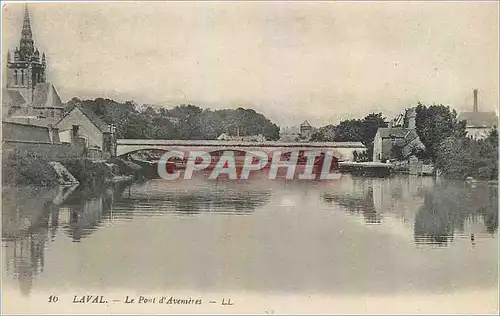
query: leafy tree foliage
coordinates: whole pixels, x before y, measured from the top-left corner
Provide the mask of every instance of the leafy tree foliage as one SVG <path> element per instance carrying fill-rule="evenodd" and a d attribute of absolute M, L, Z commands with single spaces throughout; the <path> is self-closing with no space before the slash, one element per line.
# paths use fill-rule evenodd
<path fill-rule="evenodd" d="M 493 234 L 498 228 L 498 209 L 497 188 L 493 188 L 485 185 L 478 186 L 473 190 L 458 184 L 454 181 L 447 181 L 442 183 L 437 184 L 432 191 L 429 191 L 424 194 L 424 203 L 419 208 L 415 219 L 414 228 L 415 241 L 420 242 L 440 244 L 446 244 L 452 239 L 455 231 L 463 231 L 465 223 L 471 218 L 479 216 L 483 216 L 487 232 Z"/>
<path fill-rule="evenodd" d="M 368 157 L 372 157 L 373 147 L 373 141 L 376 133 L 379 127 L 387 127 L 388 124 L 386 123 L 382 113 L 372 113 L 361 119 L 350 119 L 342 121 L 337 125 L 328 125 L 319 129 L 317 132 L 312 135 L 312 140 L 317 141 L 327 141 L 350 142 L 362 142 L 368 149 L 367 151 Z"/>
<path fill-rule="evenodd" d="M 387 127 L 388 123 L 385 122 L 385 118 L 383 116 L 381 112 L 377 114 L 373 113 L 367 116 L 362 120 L 361 129 L 362 134 L 362 138 L 361 142 L 368 148 L 367 152 L 370 158 L 373 156 L 373 144 L 374 138 L 379 127 Z"/>
<path fill-rule="evenodd" d="M 311 135 L 311 141 L 324 141 L 331 142 L 335 141 L 336 130 L 336 126 L 331 124 L 319 128 L 318 130 Z"/>
<path fill-rule="evenodd" d="M 450 136 L 440 143 L 437 149 L 435 163 L 436 167 L 447 177 L 452 178 L 464 179 L 468 177 L 472 177 L 476 179 L 489 180 L 494 180 L 498 179 L 498 133 L 496 129 L 485 139 L 475 140 L 465 137 Z"/>
<path fill-rule="evenodd" d="M 335 128 L 335 138 L 334 136 L 335 141 L 343 142 L 348 141 L 360 141 L 363 139 L 362 128 L 362 120 L 358 119 L 349 119 L 340 122 Z"/>
<path fill-rule="evenodd" d="M 427 106 L 419 103 L 416 108 L 416 129 L 419 136 L 426 148 L 424 152 L 419 155 L 420 158 L 434 163 L 437 168 L 442 172 L 445 177 L 463 179 L 467 177 L 472 177 L 476 179 L 491 180 L 498 178 L 498 134 L 496 129 L 485 139 L 476 140 L 466 137 L 465 121 L 458 121 L 456 111 L 447 106 L 441 105 L 437 105 Z"/>
<path fill-rule="evenodd" d="M 88 107 L 107 123 L 116 125 L 118 138 L 143 139 L 215 139 L 223 132 L 233 135 L 247 136 L 251 135 L 262 134 L 269 140 L 275 140 L 279 138 L 279 127 L 263 115 L 251 109 L 239 108 L 235 110 L 229 109 L 218 110 L 202 109 L 194 105 L 181 105 L 171 109 L 161 108 L 157 110 L 149 106 L 139 112 L 138 105 L 130 101 L 122 103 L 113 100 L 100 98 L 93 100 L 81 100 L 74 98 L 67 103 L 67 108 L 80 103 L 84 106 Z"/>
<path fill-rule="evenodd" d="M 388 127 L 381 112 L 377 114 L 373 113 L 367 116 L 363 119 L 350 119 L 342 121 L 337 125 L 329 125 L 322 127 L 312 136 L 315 140 L 320 141 L 356 142 L 361 142 L 366 145 L 370 145 L 373 141 L 375 135 L 379 127 Z"/>
<path fill-rule="evenodd" d="M 466 133 L 465 126 L 465 122 L 459 122 L 457 118 L 457 113 L 448 106 L 438 105 L 427 106 L 419 102 L 416 108 L 416 129 L 420 139 L 427 149 L 418 156 L 422 159 L 431 161 L 435 161 L 439 144 L 448 137 L 456 137 L 460 138 L 465 137 Z"/>

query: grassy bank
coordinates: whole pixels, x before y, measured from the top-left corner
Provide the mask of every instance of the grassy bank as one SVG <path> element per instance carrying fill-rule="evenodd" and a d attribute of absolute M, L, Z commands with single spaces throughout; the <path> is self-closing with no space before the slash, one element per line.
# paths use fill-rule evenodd
<path fill-rule="evenodd" d="M 28 156 L 24 157 L 8 158 L 2 159 L 2 185 L 28 185 L 49 186 L 58 184 L 58 176 L 55 170 L 49 163 L 50 161 Z"/>
<path fill-rule="evenodd" d="M 51 160 L 26 156 L 27 157 L 4 158 L 2 161 L 2 185 L 14 185 L 54 186 L 59 184 L 58 174 L 50 164 Z M 103 183 L 111 180 L 115 175 L 129 175 L 138 172 L 118 159 L 111 161 L 112 165 L 104 162 L 93 162 L 88 159 L 67 159 L 60 161 L 66 168 L 81 184 L 95 183 Z"/>

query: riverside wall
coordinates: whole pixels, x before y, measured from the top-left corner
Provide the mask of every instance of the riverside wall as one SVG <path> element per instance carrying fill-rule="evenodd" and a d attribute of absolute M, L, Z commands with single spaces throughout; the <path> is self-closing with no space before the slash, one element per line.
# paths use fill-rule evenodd
<path fill-rule="evenodd" d="M 61 180 L 51 164 L 53 162 L 59 162 L 69 170 L 71 174 L 77 177 L 80 183 L 95 181 L 106 181 L 118 175 L 122 175 L 129 170 L 121 168 L 112 168 L 106 162 L 112 162 L 110 155 L 93 148 L 87 148 L 84 138 L 74 138 L 71 143 L 60 143 L 58 129 L 51 126 L 41 126 L 2 121 L 2 161 L 3 175 L 2 179 L 3 185 L 33 185 L 50 186 L 60 184 Z"/>
<path fill-rule="evenodd" d="M 53 160 L 69 159 L 73 158 L 75 159 L 84 157 L 85 153 L 85 146 L 82 144 L 73 144 L 63 143 L 55 144 L 47 142 L 12 141 L 4 140 L 2 144 L 2 151 L 3 159 L 14 159 L 22 157 L 28 157 Z"/>

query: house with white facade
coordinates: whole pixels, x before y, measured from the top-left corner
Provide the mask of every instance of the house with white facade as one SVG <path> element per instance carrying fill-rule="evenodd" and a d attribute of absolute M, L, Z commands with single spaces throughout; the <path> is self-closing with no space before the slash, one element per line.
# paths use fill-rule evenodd
<path fill-rule="evenodd" d="M 473 112 L 463 112 L 459 115 L 458 119 L 459 121 L 466 120 L 466 128 L 467 136 L 474 139 L 479 139 L 486 138 L 490 133 L 493 129 L 497 128 L 498 124 L 498 115 L 494 112 L 480 112 L 478 109 L 478 91 L 476 88 L 473 93 L 474 93 L 474 97 Z"/>

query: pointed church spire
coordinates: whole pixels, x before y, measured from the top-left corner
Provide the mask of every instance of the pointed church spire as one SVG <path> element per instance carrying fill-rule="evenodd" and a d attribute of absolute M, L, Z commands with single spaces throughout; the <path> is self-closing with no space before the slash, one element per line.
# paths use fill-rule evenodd
<path fill-rule="evenodd" d="M 26 3 L 25 7 L 25 11 L 24 15 L 23 26 L 21 34 L 20 45 L 20 50 L 24 58 L 32 55 L 34 51 L 34 43 L 32 33 L 28 8 L 28 6 Z"/>

